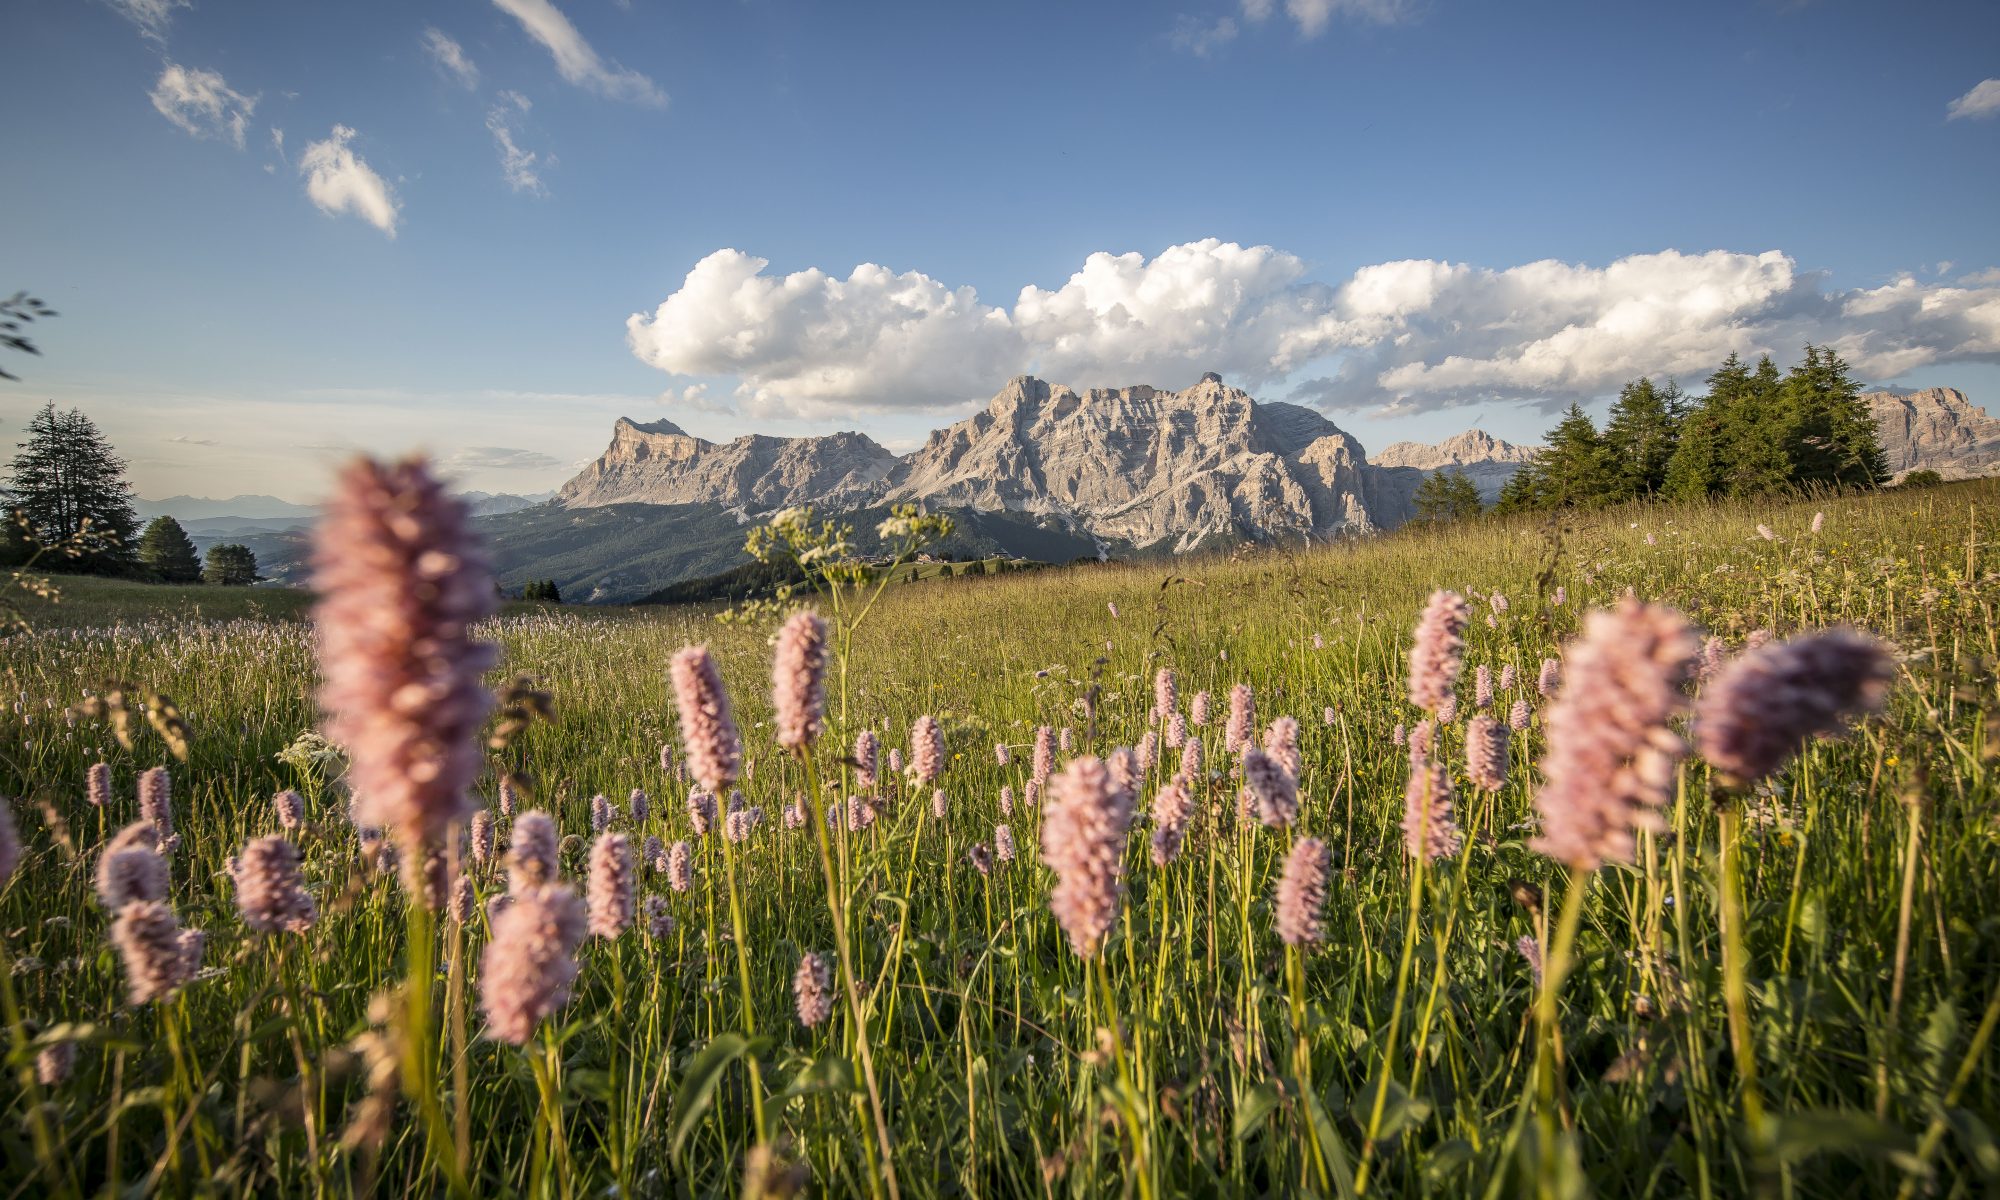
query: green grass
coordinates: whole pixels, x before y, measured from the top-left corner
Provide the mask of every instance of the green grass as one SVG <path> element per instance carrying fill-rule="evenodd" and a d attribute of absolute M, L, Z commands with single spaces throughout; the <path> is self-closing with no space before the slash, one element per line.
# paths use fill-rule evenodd
<path fill-rule="evenodd" d="M 273 587 L 226 587 L 202 585 L 167 585 L 80 575 L 50 574 L 31 571 L 48 579 L 57 593 L 54 598 L 20 597 L 23 618 L 36 628 L 85 628 L 143 621 L 299 620 L 305 618 L 310 596 L 296 589 Z"/>
<path fill-rule="evenodd" d="M 1564 894 L 1563 871 L 1527 848 L 1541 728 L 1516 736 L 1510 784 L 1485 801 L 1463 779 L 1460 735 L 1447 729 L 1467 849 L 1427 872 L 1413 928 L 1402 834 L 1406 644 L 1423 599 L 1438 586 L 1508 596 L 1508 610 L 1468 632 L 1466 712 L 1472 664 L 1516 667 L 1523 697 L 1586 611 L 1626 593 L 1674 605 L 1730 643 L 1849 621 L 1895 640 L 1902 658 L 1889 709 L 1843 740 L 1816 743 L 1741 811 L 1749 1017 L 1772 1138 L 1752 1143 L 1726 1018 L 1718 911 L 1718 826 L 1701 762 L 1683 765 L 1670 835 L 1643 838 L 1640 866 L 1599 871 L 1583 908 L 1574 969 L 1560 997 L 1559 1190 L 1614 1196 L 1984 1195 L 1999 1183 L 2000 1070 L 1974 1044 L 2000 983 L 2000 860 L 1994 787 L 1998 482 L 1865 497 L 1497 521 L 1288 553 L 1062 569 L 888 589 L 858 635 L 820 763 L 832 792 L 852 789 L 833 753 L 866 725 L 901 747 L 916 716 L 935 713 L 948 736 L 947 820 L 899 781 L 870 831 L 846 836 L 840 886 L 903 1196 L 1262 1195 L 1341 1189 L 1374 1127 L 1370 1195 L 1533 1194 L 1543 1171 L 1533 1089 L 1535 983 L 1516 942 L 1541 930 L 1514 882 Z M 274 757 L 315 720 L 311 634 L 283 593 L 155 589 L 65 579 L 66 601 L 40 633 L 0 643 L 9 707 L 0 724 L 0 773 L 29 849 L 0 906 L 21 1011 L 47 1036 L 80 1038 L 74 1076 L 40 1096 L 58 1174 L 88 1192 L 149 1181 L 170 1194 L 441 1191 L 418 1108 L 400 1108 L 379 1144 L 339 1145 L 368 1088 L 346 1045 L 367 1030 L 368 999 L 403 980 L 408 925 L 399 885 L 363 864 L 336 785 Z M 816 849 L 777 815 L 808 782 L 768 729 L 770 625 L 718 624 L 704 608 L 599 611 L 569 607 L 509 613 L 493 625 L 506 673 L 530 673 L 553 693 L 557 722 L 530 728 L 505 755 L 567 834 L 589 836 L 589 797 L 646 789 L 654 811 L 639 835 L 691 840 L 683 786 L 660 772 L 657 749 L 675 736 L 666 661 L 683 643 L 708 642 L 721 663 L 756 772 L 743 791 L 768 817 L 735 856 L 763 1109 L 821 1195 L 866 1195 L 879 1177 L 855 1027 L 844 1011 L 814 1032 L 792 1021 L 790 981 L 800 954 L 836 946 Z M 561 1194 L 734 1195 L 755 1133 L 722 842 L 708 837 L 693 892 L 668 893 L 673 935 L 586 942 L 575 996 L 550 1025 L 561 1139 L 545 1151 L 533 1055 L 482 1038 L 475 1006 L 455 1058 L 451 995 L 476 984 L 486 922 L 442 927 L 433 1012 L 442 1120 L 465 1116 L 465 1166 L 479 1194 L 537 1193 L 549 1154 Z M 1156 869 L 1140 824 L 1125 855 L 1127 894 L 1098 975 L 1070 952 L 1049 913 L 1034 809 L 1009 817 L 1021 857 L 984 878 L 966 863 L 971 843 L 992 841 L 1002 786 L 1021 797 L 1036 726 L 1070 726 L 1080 755 L 1140 740 L 1161 666 L 1179 672 L 1181 698 L 1253 684 L 1261 722 L 1288 713 L 1303 725 L 1302 829 L 1332 847 L 1325 943 L 1302 957 L 1296 1011 L 1270 905 L 1287 835 L 1234 824 L 1234 783 L 1212 775 L 1185 855 Z M 132 680 L 177 700 L 193 728 L 190 761 L 173 765 L 179 831 L 172 900 L 183 921 L 208 931 L 207 971 L 172 1003 L 131 1009 L 90 883 L 98 842 L 134 815 L 134 777 L 167 757 L 142 721 L 131 752 L 63 709 L 107 679 Z M 276 831 L 268 797 L 286 786 L 309 795 L 310 828 L 299 838 L 322 917 L 308 934 L 259 938 L 237 918 L 222 863 L 248 838 Z M 30 1137 L 26 1086 L 0 1094 L 0 1191 L 50 1194 Z M 111 762 L 118 796 L 107 813 L 82 802 L 84 771 Z M 506 887 L 490 867 L 473 873 L 482 900 Z M 1199 732 L 1222 766 L 1220 721 Z"/>

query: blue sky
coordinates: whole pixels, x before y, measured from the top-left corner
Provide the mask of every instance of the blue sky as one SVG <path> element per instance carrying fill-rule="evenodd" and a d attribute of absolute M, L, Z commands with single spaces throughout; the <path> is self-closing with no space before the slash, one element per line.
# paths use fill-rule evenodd
<path fill-rule="evenodd" d="M 1488 4 L 1391 0 L 1213 0 L 1180 4 L 784 4 L 759 0 L 442 0 L 436 3 L 14 0 L 0 54 L 14 102 L 0 178 L 0 292 L 30 287 L 63 313 L 34 330 L 46 357 L 9 356 L 0 413 L 11 432 L 46 398 L 91 411 L 129 457 L 142 494 L 258 492 L 308 500 L 343 453 L 426 447 L 476 488 L 525 492 L 553 486 L 603 446 L 612 416 L 667 417 L 706 437 L 861 428 L 899 449 L 970 410 L 1022 370 L 1072 384 L 1185 386 L 1210 367 L 1262 398 L 1312 400 L 1371 447 L 1478 426 L 1530 441 L 1571 398 L 1593 402 L 1641 371 L 1698 378 L 1721 353 L 1834 341 L 1870 382 L 1957 385 L 1987 403 L 2000 389 L 2000 7 L 1989 3 Z"/>

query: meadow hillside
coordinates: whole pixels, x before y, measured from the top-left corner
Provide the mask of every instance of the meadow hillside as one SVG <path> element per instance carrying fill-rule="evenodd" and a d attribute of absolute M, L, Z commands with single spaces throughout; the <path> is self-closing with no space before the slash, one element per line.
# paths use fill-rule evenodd
<path fill-rule="evenodd" d="M 0 777 L 26 848 L 0 899 L 16 1071 L 0 1089 L 0 1194 L 163 1192 L 723 1195 L 807 1183 L 815 1195 L 1255 1195 L 1964 1196 L 2000 1187 L 2000 1078 L 1987 1051 L 2000 1007 L 2000 836 L 1992 769 L 2000 753 L 1999 480 L 1864 495 L 1494 519 L 1309 548 L 930 580 L 884 589 L 827 675 L 827 732 L 809 761 L 778 749 L 771 702 L 775 611 L 718 620 L 714 607 L 510 610 L 477 629 L 501 647 L 494 685 L 525 675 L 551 708 L 489 752 L 478 795 L 502 850 L 527 809 L 554 816 L 564 873 L 600 886 L 599 829 L 628 837 L 642 895 L 633 927 L 582 943 L 573 994 L 522 1049 L 494 1033 L 481 1001 L 508 876 L 499 851 L 464 845 L 465 899 L 430 917 L 406 900 L 386 843 L 349 824 L 337 750 L 315 742 L 315 647 L 292 598 L 84 585 L 30 632 L 1 641 Z M 1894 652 L 1887 706 L 1737 795 L 1697 756 L 1680 760 L 1662 829 L 1640 834 L 1634 862 L 1575 873 L 1532 849 L 1556 660 L 1585 617 L 1630 595 L 1683 612 L 1721 654 L 1843 623 L 1873 632 Z M 199 971 L 141 1004 L 94 887 L 104 840 L 137 817 L 137 779 L 156 766 L 172 775 L 169 903 L 181 924 L 207 933 Z M 1115 853 L 1123 892 L 1100 953 L 1080 958 L 1053 914 L 1040 834 L 1052 793 L 1115 747 L 1138 747 L 1137 819 Z M 1456 798 L 1457 842 L 1430 861 L 1406 848 L 1411 631 L 1437 588 L 1470 599 L 1463 672 L 1430 750 Z M 668 662 L 691 642 L 711 648 L 743 733 L 742 818 L 692 808 Z M 1223 729 L 1233 686 L 1251 688 L 1255 732 L 1296 717 L 1298 815 L 1274 828 L 1239 810 L 1239 767 Z M 283 833 L 297 845 L 317 918 L 270 934 L 247 929 L 230 865 L 250 839 Z M 67 711 L 116 681 L 172 700 L 187 725 L 185 762 L 142 715 L 121 747 L 110 720 Z M 1328 853 L 1321 924 L 1304 939 L 1279 877 L 1312 838 Z M 1517 723 L 1497 788 L 1480 788 L 1465 762 L 1470 720 Z M 1155 857 L 1165 792 L 1186 798 L 1174 853 Z M 850 747 L 867 730 L 885 755 L 872 789 Z M 1561 990 L 1543 988 L 1544 954 L 1568 932 Z M 1057 782 L 1030 789 L 1044 727 Z M 87 772 L 109 764 L 109 803 L 90 803 Z M 922 717 L 941 727 L 943 760 L 927 761 Z M 296 826 L 272 805 L 286 788 L 304 797 Z M 833 1013 L 802 1026 L 800 988 Z"/>

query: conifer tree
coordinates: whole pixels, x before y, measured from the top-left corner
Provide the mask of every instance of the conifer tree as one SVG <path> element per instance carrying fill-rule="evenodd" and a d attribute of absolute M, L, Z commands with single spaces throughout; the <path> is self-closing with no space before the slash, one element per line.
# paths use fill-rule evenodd
<path fill-rule="evenodd" d="M 1676 449 L 1682 417 L 1683 398 L 1679 388 L 1671 381 L 1660 387 L 1646 376 L 1626 384 L 1611 408 L 1603 437 L 1618 483 L 1618 499 L 1658 496 L 1665 488 L 1669 464 Z"/>
<path fill-rule="evenodd" d="M 60 413 L 51 401 L 35 414 L 13 460 L 6 490 L 6 504 L 25 519 L 28 531 L 38 544 L 58 548 L 58 557 L 44 560 L 44 564 L 88 571 L 113 572 L 129 569 L 135 559 L 133 542 L 138 523 L 131 501 L 132 488 L 123 475 L 126 465 L 86 415 L 76 408 Z"/>
<path fill-rule="evenodd" d="M 261 580 L 254 553 L 245 545 L 234 543 L 212 545 L 207 554 L 202 580 L 210 585 L 229 586 L 247 586 Z"/>
<path fill-rule="evenodd" d="M 1879 432 L 1846 363 L 1832 349 L 1807 344 L 1804 358 L 1786 377 L 1782 386 L 1793 421 L 1788 445 L 1793 483 L 1874 488 L 1888 479 L 1886 460 L 1879 443 Z"/>
<path fill-rule="evenodd" d="M 1414 494 L 1415 520 L 1439 523 L 1465 519 L 1479 514 L 1483 506 L 1477 488 L 1469 477 L 1460 469 L 1442 469 L 1431 472 L 1421 481 Z"/>
<path fill-rule="evenodd" d="M 1765 495 L 1787 490 L 1793 479 L 1790 449 L 1796 438 L 1797 415 L 1785 391 L 1780 372 L 1767 354 L 1749 375 L 1738 398 L 1726 410 L 1723 423 L 1724 472 L 1723 491 L 1732 496 Z"/>
<path fill-rule="evenodd" d="M 203 564 L 196 548 L 178 521 L 170 515 L 162 515 L 149 523 L 139 541 L 139 559 L 156 578 L 165 583 L 183 584 L 200 582 L 203 576 Z"/>

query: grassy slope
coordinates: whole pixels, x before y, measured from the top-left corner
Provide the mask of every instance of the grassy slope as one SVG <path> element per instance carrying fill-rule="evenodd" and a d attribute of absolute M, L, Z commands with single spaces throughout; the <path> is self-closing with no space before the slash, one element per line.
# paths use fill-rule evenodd
<path fill-rule="evenodd" d="M 1024 860 L 986 885 L 962 863 L 969 842 L 990 839 L 1002 784 L 1019 791 L 1035 724 L 1070 725 L 1095 750 L 1141 736 L 1156 666 L 1178 669 L 1183 695 L 1253 682 L 1262 719 L 1290 712 L 1304 724 L 1304 827 L 1333 846 L 1327 943 L 1308 960 L 1315 1085 L 1350 1156 L 1357 1148 L 1393 985 L 1408 873 L 1399 831 L 1405 763 L 1389 731 L 1406 720 L 1401 657 L 1422 598 L 1436 586 L 1506 593 L 1509 611 L 1469 631 L 1469 661 L 1533 676 L 1590 607 L 1633 591 L 1678 606 L 1728 639 L 1849 620 L 1894 636 L 1910 657 L 1892 713 L 1852 740 L 1822 746 L 1758 808 L 1748 859 L 1755 1007 L 1767 1099 L 1779 1114 L 1842 1109 L 1844 1151 L 1796 1161 L 1788 1182 L 1801 1197 L 1892 1193 L 1897 1168 L 1860 1138 L 1883 1062 L 1889 1135 L 1905 1147 L 1924 1126 L 2000 973 L 2000 871 L 1985 719 L 1995 708 L 1994 536 L 2000 481 L 1818 503 L 1644 509 L 1404 534 L 1293 554 L 1093 566 L 888 590 L 856 643 L 846 719 L 834 686 L 837 743 L 865 722 L 898 746 L 917 714 L 937 713 L 949 734 L 951 821 L 941 828 L 904 803 L 855 843 L 857 938 L 896 1006 L 880 1017 L 877 1066 L 886 1078 L 906 1195 L 944 1195 L 972 1177 L 995 1194 L 1038 1194 L 1045 1158 L 1071 1146 L 1070 1182 L 1098 1192 L 1126 1160 L 1109 1130 L 1091 1142 L 1094 1078 L 1072 1054 L 1092 1041 L 1083 977 L 1047 914 L 1031 811 L 1012 817 Z M 1742 1143 L 1716 974 L 1713 822 L 1696 795 L 1652 874 L 1609 870 L 1596 886 L 1563 1016 L 1577 1156 L 1599 1195 L 1749 1194 L 1754 1167 Z M 701 608 L 524 615 L 500 626 L 506 669 L 533 672 L 554 692 L 561 721 L 524 737 L 518 760 L 566 831 L 587 831 L 588 796 L 645 787 L 657 796 L 650 834 L 688 837 L 680 796 L 654 764 L 670 728 L 666 659 L 686 641 L 709 641 L 720 659 L 758 773 L 746 792 L 772 814 L 742 860 L 768 1080 L 789 1082 L 829 1045 L 786 1021 L 796 954 L 831 945 L 810 856 L 774 819 L 799 779 L 769 743 L 767 628 L 716 625 Z M 1302 1128 L 1283 1106 L 1233 1138 L 1234 1122 L 1283 1071 L 1289 1036 L 1267 904 L 1283 841 L 1257 833 L 1239 914 L 1233 833 L 1165 872 L 1130 858 L 1128 913 L 1109 965 L 1127 1017 L 1144 1033 L 1173 1192 L 1282 1192 L 1298 1185 Z M 1552 868 L 1523 845 L 1539 730 L 1517 745 L 1513 783 L 1495 800 L 1458 884 L 1432 885 L 1397 1065 L 1400 1087 L 1437 943 L 1451 927 L 1413 1124 L 1385 1154 L 1381 1194 L 1472 1194 L 1511 1172 L 1530 980 L 1513 944 L 1535 926 L 1507 897 L 1511 877 L 1552 884 Z M 61 707 L 93 678 L 129 677 L 179 698 L 196 726 L 194 761 L 175 773 L 184 830 L 177 904 L 234 973 L 259 971 L 216 874 L 224 855 L 271 824 L 262 798 L 301 779 L 271 757 L 312 720 L 310 644 L 297 626 L 220 630 L 181 625 L 156 634 L 0 644 L 9 689 Z M 669 1100 L 688 1055 L 737 1021 L 732 959 L 703 960 L 701 890 L 671 901 L 683 935 L 664 946 L 623 945 L 624 971 L 668 1032 L 613 1013 L 603 944 L 591 947 L 570 1016 L 587 1023 L 564 1050 L 575 1073 L 660 1064 L 659 1036 L 672 1039 Z M 84 965 L 22 975 L 23 1004 L 45 1019 L 98 1020 L 118 1011 L 116 963 L 95 953 L 103 925 L 86 880 L 30 817 L 31 858 L 0 912 L 38 962 Z M 357 1028 L 367 994 L 391 983 L 399 952 L 387 885 L 346 882 L 351 845 L 330 800 L 316 800 L 313 882 L 330 904 L 314 968 L 334 1041 Z M 0 791 L 54 801 L 88 843 L 96 827 L 76 792 L 104 737 L 37 720 L 0 729 Z M 534 1109 L 518 1057 L 474 1043 L 476 1155 L 494 1186 L 518 1178 Z M 858 1190 L 860 1119 L 844 1099 L 794 1102 L 785 1118 L 834 1192 Z M 748 1108 L 732 1083 L 688 1143 L 692 1190 L 733 1190 Z M 250 976 L 202 983 L 187 998 L 201 1063 L 232 1063 Z M 1907 790 L 1928 799 L 1899 1019 L 1889 1025 Z M 99 1162 L 107 1061 L 90 1053 L 63 1112 Z M 568 1119 L 593 1192 L 603 1187 L 602 1103 L 578 1097 Z M 1958 1106 L 1991 1124 L 2000 1110 L 2000 1069 L 1976 1066 Z M 145 739 L 136 754 L 110 750 L 121 796 L 160 749 Z M 641 1164 L 670 1173 L 664 1114 L 642 1134 Z M 127 1088 L 160 1080 L 158 1051 L 127 1063 Z M 257 1072 L 284 1075 L 289 1060 L 276 1042 L 257 1053 Z M 139 1111 L 126 1117 L 128 1156 L 153 1143 Z M 1954 1174 L 1974 1170 L 1955 1140 L 1940 1161 Z M 1634 1082 L 1609 1082 L 1611 1064 L 1636 1053 Z M 970 1061 L 978 1134 L 965 1127 Z M 1224 779 L 1208 798 L 1218 812 L 1234 801 Z M 1015 747 L 1012 767 L 995 766 L 995 741 Z"/>

